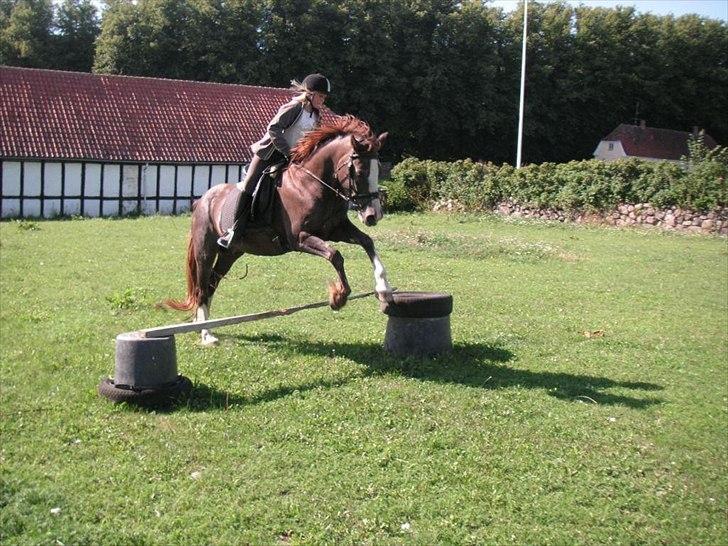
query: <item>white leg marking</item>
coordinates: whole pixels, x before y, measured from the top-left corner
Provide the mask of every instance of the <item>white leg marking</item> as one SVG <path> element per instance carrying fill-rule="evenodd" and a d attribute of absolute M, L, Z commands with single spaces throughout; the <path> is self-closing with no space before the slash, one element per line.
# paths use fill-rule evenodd
<path fill-rule="evenodd" d="M 217 344 L 219 340 L 214 336 L 213 336 L 209 330 L 203 329 L 201 332 L 201 341 L 202 345 L 209 346 Z M 202 305 L 197 308 L 195 319 L 195 322 L 198 322 L 208 320 L 209 316 L 209 310 L 208 305 Z"/>
<path fill-rule="evenodd" d="M 392 290 L 388 282 L 386 271 L 378 255 L 376 252 L 372 261 L 374 269 L 375 290 L 376 290 L 378 297 L 381 301 L 392 301 Z"/>

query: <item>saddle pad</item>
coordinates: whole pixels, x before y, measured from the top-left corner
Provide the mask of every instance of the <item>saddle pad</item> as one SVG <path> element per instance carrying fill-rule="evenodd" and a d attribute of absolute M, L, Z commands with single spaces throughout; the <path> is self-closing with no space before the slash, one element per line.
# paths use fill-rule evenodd
<path fill-rule="evenodd" d="M 249 213 L 249 225 L 256 226 L 269 226 L 272 220 L 273 204 L 275 197 L 276 183 L 267 175 L 262 175 L 254 191 L 252 207 L 252 213 Z M 220 215 L 220 229 L 224 233 L 233 226 L 236 215 L 237 206 L 241 191 L 236 186 L 225 198 Z M 273 174 L 279 178 L 280 172 Z"/>
<path fill-rule="evenodd" d="M 220 218 L 220 228 L 223 234 L 232 227 L 235 217 L 236 210 L 239 197 L 242 192 L 236 187 L 228 193 L 221 209 Z"/>

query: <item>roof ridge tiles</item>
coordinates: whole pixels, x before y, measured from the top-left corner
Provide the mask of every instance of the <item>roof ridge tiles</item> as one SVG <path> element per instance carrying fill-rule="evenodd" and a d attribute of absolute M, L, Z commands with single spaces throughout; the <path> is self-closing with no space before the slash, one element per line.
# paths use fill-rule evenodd
<path fill-rule="evenodd" d="M 0 69 L 14 70 L 27 72 L 50 73 L 74 75 L 82 77 L 88 76 L 93 77 L 101 77 L 125 79 L 167 82 L 186 83 L 198 85 L 221 86 L 229 86 L 278 91 L 290 93 L 296 93 L 293 89 L 275 87 L 271 86 L 256 85 L 237 83 L 231 83 L 197 80 L 193 80 L 136 75 L 74 71 L 53 69 L 19 67 L 0 64 Z"/>

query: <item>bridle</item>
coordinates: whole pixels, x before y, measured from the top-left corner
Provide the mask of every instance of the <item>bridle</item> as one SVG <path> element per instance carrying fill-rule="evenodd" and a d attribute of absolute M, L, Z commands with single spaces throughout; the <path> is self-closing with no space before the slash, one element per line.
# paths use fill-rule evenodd
<path fill-rule="evenodd" d="M 365 204 L 380 196 L 380 191 L 362 193 L 358 192 L 355 177 L 356 174 L 354 164 L 354 159 L 377 159 L 376 153 L 370 156 L 359 154 L 353 151 L 349 156 L 339 163 L 334 172 L 334 176 L 343 186 L 347 187 L 349 191 L 347 195 L 331 185 L 327 183 L 311 171 L 300 165 L 295 166 L 302 170 L 349 204 L 352 209 L 357 210 L 361 210 Z M 339 173 L 343 167 L 348 167 L 347 177 L 342 182 L 339 178 Z"/>

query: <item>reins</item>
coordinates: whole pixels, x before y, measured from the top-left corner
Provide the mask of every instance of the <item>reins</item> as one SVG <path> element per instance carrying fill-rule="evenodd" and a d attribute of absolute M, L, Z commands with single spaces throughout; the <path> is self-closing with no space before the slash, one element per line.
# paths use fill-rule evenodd
<path fill-rule="evenodd" d="M 328 184 L 314 173 L 302 166 L 295 164 L 295 167 L 302 170 L 307 174 L 316 180 L 324 186 L 328 188 L 334 192 L 337 196 L 346 201 L 350 203 L 352 202 L 351 199 L 332 186 Z"/>
<path fill-rule="evenodd" d="M 355 209 L 361 208 L 359 202 L 379 197 L 379 191 L 366 193 L 356 193 L 356 184 L 353 179 L 350 172 L 347 176 L 348 184 L 350 191 L 354 190 L 352 195 L 346 195 L 334 187 L 306 168 L 298 164 L 294 164 L 296 168 L 303 170 L 307 174 L 316 180 L 324 186 L 334 192 L 334 194 L 349 204 Z M 353 165 L 353 160 L 360 156 L 355 152 L 351 152 L 348 164 L 350 171 Z M 338 173 L 345 164 L 341 162 L 335 171 L 335 177 L 338 181 Z"/>

